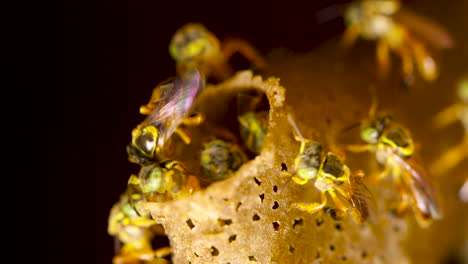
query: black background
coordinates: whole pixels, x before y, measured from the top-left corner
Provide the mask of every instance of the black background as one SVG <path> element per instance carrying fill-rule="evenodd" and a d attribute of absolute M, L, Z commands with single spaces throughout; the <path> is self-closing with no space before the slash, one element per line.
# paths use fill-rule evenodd
<path fill-rule="evenodd" d="M 138 113 L 139 105 L 146 103 L 154 86 L 161 81 L 175 74 L 175 66 L 168 52 L 169 41 L 176 29 L 188 22 L 200 22 L 220 37 L 237 36 L 246 39 L 264 53 L 278 47 L 286 47 L 297 52 L 309 51 L 327 39 L 338 36 L 344 31 L 343 19 L 338 17 L 326 23 L 319 24 L 314 21 L 314 13 L 332 4 L 348 2 L 331 0 L 297 2 L 293 1 L 264 2 L 250 1 L 185 2 L 177 1 L 109 1 L 99 0 L 91 2 L 80 1 L 56 3 L 39 1 L 33 4 L 17 3 L 19 13 L 15 20 L 20 27 L 13 35 L 16 53 L 14 60 L 19 96 L 13 103 L 12 112 L 19 113 L 17 128 L 26 135 L 5 138 L 16 145 L 13 149 L 20 152 L 9 156 L 21 164 L 16 167 L 14 176 L 16 181 L 15 206 L 19 221 L 15 222 L 18 233 L 15 237 L 17 248 L 15 256 L 21 264 L 27 259 L 43 263 L 110 263 L 113 255 L 113 240 L 107 233 L 107 218 L 111 207 L 125 188 L 129 174 L 138 172 L 138 167 L 128 162 L 125 147 L 130 141 L 132 128 L 144 118 Z"/>

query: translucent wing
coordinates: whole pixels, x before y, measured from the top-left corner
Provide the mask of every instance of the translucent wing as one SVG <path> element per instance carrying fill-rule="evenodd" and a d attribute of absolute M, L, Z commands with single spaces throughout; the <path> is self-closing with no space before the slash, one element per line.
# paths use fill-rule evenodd
<path fill-rule="evenodd" d="M 375 218 L 376 206 L 373 196 L 369 190 L 365 185 L 363 181 L 363 173 L 359 171 L 349 177 L 347 183 L 337 186 L 341 194 L 344 196 L 350 207 L 350 210 L 353 214 L 353 216 L 358 223 L 373 222 L 374 218 Z"/>
<path fill-rule="evenodd" d="M 367 187 L 363 182 L 361 176 L 353 176 L 349 178 L 349 182 L 352 190 L 352 194 L 349 201 L 355 210 L 357 214 L 361 220 L 361 222 L 367 221 L 373 219 L 373 215 L 376 209 L 375 201 L 371 193 Z"/>
<path fill-rule="evenodd" d="M 404 168 L 407 173 L 408 177 L 404 177 L 405 182 L 407 183 L 412 193 L 417 211 L 423 220 L 428 221 L 434 219 L 442 219 L 442 213 L 440 208 L 437 202 L 435 190 L 427 178 L 425 173 L 420 166 L 410 159 L 404 159 L 398 155 L 395 155 L 394 159 Z"/>
<path fill-rule="evenodd" d="M 450 34 L 444 29 L 444 27 L 429 19 L 416 13 L 411 10 L 407 8 L 401 8 L 395 15 L 396 19 L 403 24 L 413 32 L 419 36 L 427 41 L 431 45 L 436 48 L 441 49 L 451 48 L 454 44 L 454 41 Z"/>
<path fill-rule="evenodd" d="M 198 94 L 200 93 L 204 86 L 204 78 L 199 71 L 195 69 L 190 69 L 183 76 L 176 78 L 161 86 L 160 97 L 154 109 L 146 119 L 148 124 L 156 127 L 160 130 L 160 135 L 158 140 L 158 144 L 161 148 L 171 135 L 184 118 L 188 115 Z"/>

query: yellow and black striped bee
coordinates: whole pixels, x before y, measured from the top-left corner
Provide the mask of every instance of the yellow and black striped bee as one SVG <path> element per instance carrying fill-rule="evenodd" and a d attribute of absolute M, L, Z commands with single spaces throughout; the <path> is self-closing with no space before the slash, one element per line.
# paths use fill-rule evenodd
<path fill-rule="evenodd" d="M 347 150 L 354 152 L 358 152 L 369 151 L 375 153 L 376 159 L 378 163 L 384 165 L 384 171 L 379 174 L 378 180 L 385 176 L 393 177 L 395 183 L 398 191 L 401 196 L 402 201 L 396 209 L 397 214 L 401 214 L 406 211 L 408 207 L 412 206 L 415 212 L 418 223 L 423 227 L 427 227 L 433 220 L 442 219 L 442 213 L 438 204 L 435 190 L 426 175 L 428 173 L 414 160 L 414 156 L 415 145 L 409 131 L 399 124 L 394 121 L 390 115 L 375 115 L 377 105 L 375 101 L 369 113 L 370 118 L 366 122 L 362 122 L 360 132 L 361 138 L 368 144 L 360 145 L 348 145 Z"/>
<path fill-rule="evenodd" d="M 373 201 L 372 195 L 362 181 L 364 175 L 362 171 L 358 171 L 352 174 L 349 168 L 344 162 L 342 158 L 333 152 L 329 152 L 325 153 L 322 146 L 319 142 L 309 140 L 304 138 L 290 115 L 287 116 L 294 129 L 295 139 L 301 143 L 299 153 L 295 159 L 294 166 L 294 174 L 291 179 L 298 184 L 303 185 L 314 179 L 314 184 L 321 194 L 321 203 L 295 203 L 291 206 L 312 213 L 327 209 L 328 198 L 327 194 L 331 197 L 336 207 L 334 211 L 342 217 L 348 213 L 352 215 L 353 219 L 358 223 L 362 223 L 368 220 L 371 215 L 372 206 L 370 206 Z M 283 173 L 290 174 L 288 171 Z"/>
<path fill-rule="evenodd" d="M 438 49 L 453 47 L 453 41 L 449 33 L 440 26 L 426 18 L 415 13 L 406 8 L 402 8 L 401 4 L 399 0 L 359 0 L 348 5 L 344 12 L 344 17 L 347 24 L 347 29 L 342 40 L 343 45 L 347 47 L 351 46 L 359 36 L 365 39 L 377 42 L 377 60 L 381 76 L 386 77 L 390 67 L 390 60 L 389 53 L 391 51 L 401 57 L 403 73 L 405 80 L 409 82 L 413 79 L 414 65 L 415 63 L 423 78 L 428 81 L 432 81 L 438 77 L 438 69 L 437 64 L 429 52 L 426 44 L 424 40 L 429 44 Z"/>
<path fill-rule="evenodd" d="M 169 139 L 174 132 L 178 134 L 183 141 L 188 144 L 191 142 L 190 135 L 179 126 L 186 125 L 190 126 L 200 124 L 204 119 L 203 115 L 191 113 L 192 106 L 197 96 L 202 90 L 204 86 L 204 78 L 199 71 L 195 69 L 191 69 L 182 76 L 168 80 L 157 86 L 154 90 L 149 103 L 140 108 L 141 113 L 147 115 L 146 119 L 132 131 L 132 141 L 127 147 L 127 151 L 130 161 L 142 165 L 148 164 L 154 162 L 159 162 L 165 159 L 164 151 Z"/>
<path fill-rule="evenodd" d="M 206 144 L 205 142 L 200 158 L 201 166 L 205 175 L 207 175 L 209 179 L 216 181 L 229 177 L 233 173 L 239 169 L 247 160 L 247 156 L 240 148 L 237 144 L 228 142 L 220 139 L 209 140 Z"/>
<path fill-rule="evenodd" d="M 194 192 L 200 189 L 199 180 L 194 176 L 189 174 L 181 162 L 172 160 L 160 163 L 153 163 L 141 167 L 138 176 L 132 174 L 128 182 L 128 188 L 130 201 L 138 213 L 143 215 L 138 205 L 139 201 L 158 202 L 163 202 L 177 199 L 191 195 Z"/>
<path fill-rule="evenodd" d="M 253 95 L 245 92 L 238 94 L 238 120 L 240 128 L 240 135 L 245 145 L 249 151 L 255 154 L 259 154 L 263 147 L 268 125 L 269 113 L 267 109 L 266 103 L 263 103 L 266 95 L 259 93 Z"/>
<path fill-rule="evenodd" d="M 177 70 L 180 75 L 185 74 L 186 70 L 190 68 L 198 68 L 205 76 L 209 77 L 213 76 L 219 80 L 223 80 L 229 77 L 233 74 L 233 70 L 229 64 L 229 60 L 234 53 L 238 52 L 254 64 L 257 68 L 261 69 L 266 66 L 266 62 L 250 44 L 241 39 L 234 38 L 228 39 L 222 42 L 211 32 L 201 24 L 197 23 L 188 23 L 176 31 L 171 41 L 169 48 L 170 54 L 177 64 Z"/>
<path fill-rule="evenodd" d="M 115 255 L 113 259 L 114 264 L 140 263 L 153 264 L 167 264 L 170 262 L 163 258 L 171 254 L 171 250 L 168 246 L 154 251 L 151 242 L 156 233 L 161 232 L 155 220 L 148 216 L 141 216 L 135 210 L 131 204 L 127 192 L 121 195 L 119 201 L 112 207 L 108 221 L 108 234 L 112 236 L 116 239 L 116 244 Z"/>

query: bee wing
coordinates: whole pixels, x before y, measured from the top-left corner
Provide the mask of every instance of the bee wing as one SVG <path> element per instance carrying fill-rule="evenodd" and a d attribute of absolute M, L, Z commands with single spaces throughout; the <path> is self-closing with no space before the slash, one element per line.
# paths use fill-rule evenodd
<path fill-rule="evenodd" d="M 347 197 L 345 197 L 350 206 L 354 216 L 359 223 L 367 222 L 371 222 L 375 219 L 376 205 L 375 200 L 372 194 L 366 186 L 362 180 L 362 176 L 351 175 L 348 180 L 348 184 L 343 184 L 338 187 L 340 189 L 345 193 Z"/>
<path fill-rule="evenodd" d="M 441 49 L 445 49 L 453 47 L 454 41 L 450 34 L 447 32 L 443 26 L 430 19 L 420 15 L 407 8 L 402 7 L 395 15 L 396 20 L 397 20 L 406 26 L 413 32 L 422 38 L 426 40 L 435 48 Z"/>
<path fill-rule="evenodd" d="M 156 103 L 157 105 L 147 119 L 149 124 L 158 127 L 161 133 L 162 142 L 165 142 L 169 138 L 180 123 L 188 114 L 192 107 L 196 97 L 200 93 L 204 86 L 204 78 L 198 70 L 194 69 L 188 71 L 185 75 L 174 79 L 161 87 L 161 98 Z"/>
<path fill-rule="evenodd" d="M 376 205 L 375 200 L 372 194 L 362 180 L 362 177 L 353 176 L 349 178 L 350 185 L 352 190 L 352 194 L 349 200 L 351 204 L 357 211 L 362 221 L 362 222 L 367 221 L 372 222 L 375 217 Z"/>
<path fill-rule="evenodd" d="M 408 172 L 408 177 L 404 177 L 405 181 L 409 186 L 416 204 L 417 209 L 424 220 L 437 219 L 442 219 L 442 213 L 440 208 L 437 202 L 435 189 L 433 187 L 422 168 L 411 159 L 404 159 L 398 155 L 395 155 L 394 159 Z"/>

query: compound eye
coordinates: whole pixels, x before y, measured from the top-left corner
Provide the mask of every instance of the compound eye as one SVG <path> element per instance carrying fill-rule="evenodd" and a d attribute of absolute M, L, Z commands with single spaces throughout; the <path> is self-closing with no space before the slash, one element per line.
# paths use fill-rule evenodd
<path fill-rule="evenodd" d="M 164 186 L 164 174 L 161 168 L 154 166 L 155 167 L 146 168 L 141 171 L 139 176 L 141 180 L 141 188 L 143 192 L 143 193 L 147 194 L 154 193 L 160 193 Z"/>
<path fill-rule="evenodd" d="M 148 156 L 153 156 L 151 155 L 155 152 L 158 136 L 158 131 L 155 127 L 151 126 L 142 129 L 141 133 L 136 137 L 135 142 L 135 146 Z"/>
<path fill-rule="evenodd" d="M 305 179 L 312 179 L 316 177 L 317 175 L 318 170 L 315 168 L 302 168 L 298 170 L 298 174 L 300 178 Z"/>
<path fill-rule="evenodd" d="M 361 133 L 361 138 L 365 141 L 369 143 L 373 143 L 377 140 L 379 135 L 377 129 L 376 129 L 372 127 L 367 127 L 363 129 Z"/>

